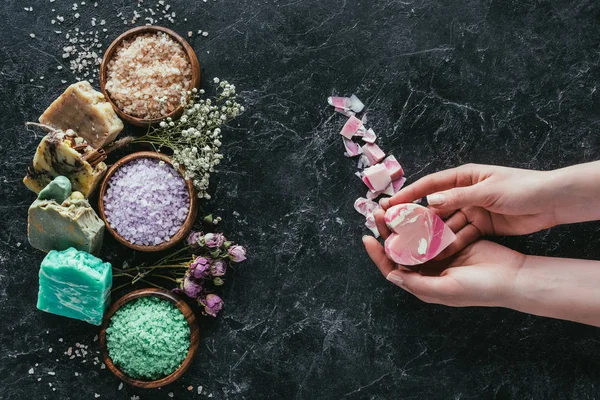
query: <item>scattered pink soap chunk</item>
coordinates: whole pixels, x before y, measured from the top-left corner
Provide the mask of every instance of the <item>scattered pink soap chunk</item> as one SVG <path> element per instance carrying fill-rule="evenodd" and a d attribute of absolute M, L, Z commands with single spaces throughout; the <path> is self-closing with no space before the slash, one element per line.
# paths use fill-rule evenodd
<path fill-rule="evenodd" d="M 364 154 L 368 159 L 372 166 L 373 165 L 378 163 L 385 158 L 385 154 L 380 147 L 375 144 L 370 144 L 368 143 L 364 145 L 363 144 L 362 149 Z"/>
<path fill-rule="evenodd" d="M 391 176 L 392 180 L 397 180 L 403 177 L 404 173 L 403 169 L 400 164 L 393 155 L 390 155 L 383 160 L 383 164 L 385 165 L 389 172 Z"/>
<path fill-rule="evenodd" d="M 374 131 L 370 128 L 362 133 L 362 140 L 368 143 L 373 143 L 376 141 L 377 137 Z"/>
<path fill-rule="evenodd" d="M 350 109 L 355 112 L 359 113 L 364 109 L 364 105 L 353 93 L 349 99 L 350 105 Z"/>
<path fill-rule="evenodd" d="M 342 114 L 347 117 L 355 116 L 355 113 L 351 111 L 344 108 L 337 108 L 336 106 L 335 111 Z"/>
<path fill-rule="evenodd" d="M 343 136 L 348 139 L 351 139 L 362 125 L 362 121 L 354 116 L 350 116 L 350 117 L 346 122 L 340 133 Z"/>
<path fill-rule="evenodd" d="M 375 219 L 372 213 L 366 218 L 365 226 L 369 229 L 370 229 L 374 236 L 377 238 L 381 235 L 380 234 L 376 225 Z"/>
<path fill-rule="evenodd" d="M 376 209 L 381 208 L 379 204 L 371 200 L 364 198 L 360 197 L 354 202 L 354 207 L 357 212 L 366 217 L 373 213 Z"/>
<path fill-rule="evenodd" d="M 333 97 L 328 97 L 328 104 L 336 108 L 348 110 L 351 108 L 351 103 L 350 98 L 344 97 L 339 97 L 331 96 Z"/>
<path fill-rule="evenodd" d="M 436 214 L 427 208 L 413 203 L 396 205 L 388 209 L 385 215 L 385 224 L 394 232 L 385 242 L 385 251 L 388 257 L 397 264 L 410 266 L 424 263 L 435 257 L 456 239 L 455 235 Z"/>
<path fill-rule="evenodd" d="M 402 178 L 395 180 L 392 181 L 393 193 L 394 194 L 398 193 L 404 185 L 406 181 L 406 179 L 407 178 L 403 177 Z"/>
<path fill-rule="evenodd" d="M 357 167 L 359 169 L 363 169 L 367 167 L 371 166 L 371 164 L 369 160 L 365 155 L 361 155 L 361 156 L 359 159 Z"/>
<path fill-rule="evenodd" d="M 389 173 L 387 169 L 383 164 L 377 164 L 367 168 L 363 172 L 363 180 L 370 190 L 375 191 L 384 191 L 390 185 L 392 181 Z"/>
<path fill-rule="evenodd" d="M 359 155 L 362 154 L 362 148 L 356 143 L 343 137 L 344 146 L 346 150 L 346 156 L 350 157 L 354 157 Z"/>

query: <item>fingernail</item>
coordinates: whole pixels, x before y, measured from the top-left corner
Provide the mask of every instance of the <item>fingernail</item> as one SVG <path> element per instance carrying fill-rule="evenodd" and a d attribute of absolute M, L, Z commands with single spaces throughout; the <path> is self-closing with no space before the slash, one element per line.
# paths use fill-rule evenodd
<path fill-rule="evenodd" d="M 391 282 L 399 286 L 403 286 L 404 284 L 404 283 L 400 276 L 399 276 L 392 271 L 387 275 L 386 279 Z"/>
<path fill-rule="evenodd" d="M 442 194 L 432 194 L 427 196 L 427 201 L 429 205 L 441 205 L 445 203 L 446 201 L 446 196 Z"/>
<path fill-rule="evenodd" d="M 370 237 L 367 235 L 363 235 L 362 238 L 363 243 L 366 239 L 366 238 Z"/>
<path fill-rule="evenodd" d="M 380 206 L 383 208 L 387 208 L 388 204 L 389 204 L 389 200 L 387 199 L 381 199 L 379 202 Z"/>

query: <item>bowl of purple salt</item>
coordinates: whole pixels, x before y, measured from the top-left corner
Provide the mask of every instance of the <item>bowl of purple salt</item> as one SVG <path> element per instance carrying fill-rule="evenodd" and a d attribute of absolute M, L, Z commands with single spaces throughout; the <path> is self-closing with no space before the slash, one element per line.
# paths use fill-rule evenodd
<path fill-rule="evenodd" d="M 150 252 L 168 249 L 186 237 L 193 225 L 197 211 L 195 190 L 191 181 L 183 178 L 183 169 L 176 170 L 169 157 L 161 153 L 144 151 L 134 153 L 120 159 L 109 169 L 100 187 L 99 202 L 99 215 L 104 220 L 107 229 L 120 243 L 135 250 Z"/>

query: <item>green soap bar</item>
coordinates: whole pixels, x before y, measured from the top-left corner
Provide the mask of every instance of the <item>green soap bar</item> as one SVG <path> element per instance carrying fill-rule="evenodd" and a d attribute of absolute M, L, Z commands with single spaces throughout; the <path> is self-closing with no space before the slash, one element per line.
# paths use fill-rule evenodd
<path fill-rule="evenodd" d="M 84 251 L 79 251 L 73 248 L 62 251 L 51 250 L 42 262 L 39 273 L 39 288 L 37 308 L 43 311 L 71 318 L 82 320 L 95 325 L 100 325 L 105 311 L 109 305 L 112 282 L 112 268 L 110 263 L 104 262 L 98 258 Z"/>
<path fill-rule="evenodd" d="M 62 176 L 58 176 L 55 178 L 39 192 L 38 196 L 38 200 L 54 200 L 58 203 L 64 202 L 70 195 L 72 191 L 71 183 L 68 178 Z"/>
<path fill-rule="evenodd" d="M 75 193 L 60 205 L 54 200 L 37 200 L 30 206 L 28 214 L 28 240 L 33 247 L 46 252 L 53 250 L 65 250 L 71 247 L 94 254 L 99 254 L 102 245 L 105 226 L 104 222 L 99 218 L 87 200 L 74 197 Z"/>

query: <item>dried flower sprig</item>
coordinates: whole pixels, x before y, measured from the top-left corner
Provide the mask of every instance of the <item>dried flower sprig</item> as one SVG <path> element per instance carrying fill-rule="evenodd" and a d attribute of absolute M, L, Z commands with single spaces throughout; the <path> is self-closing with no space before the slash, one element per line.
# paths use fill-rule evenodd
<path fill-rule="evenodd" d="M 113 278 L 125 277 L 130 278 L 129 282 L 114 289 L 116 290 L 140 281 L 153 286 L 163 288 L 154 281 L 169 281 L 178 285 L 173 291 L 184 295 L 198 304 L 202 308 L 204 314 L 215 317 L 223 307 L 224 303 L 220 296 L 212 292 L 225 283 L 225 277 L 229 268 L 229 262 L 238 263 L 246 260 L 246 251 L 244 247 L 227 240 L 222 233 L 207 233 L 192 231 L 189 235 L 183 248 L 163 258 L 153 265 L 141 265 L 134 267 L 113 268 L 115 272 Z M 211 215 L 204 219 L 205 224 L 214 225 L 220 218 L 213 219 Z"/>
<path fill-rule="evenodd" d="M 185 179 L 191 179 L 196 189 L 199 198 L 211 198 L 207 192 L 210 176 L 223 157 L 219 150 L 222 144 L 222 126 L 244 112 L 244 107 L 237 102 L 235 86 L 226 81 L 222 81 L 215 77 L 213 81 L 217 86 L 215 98 L 200 98 L 206 91 L 194 89 L 182 94 L 181 103 L 184 109 L 182 116 L 177 121 L 170 118 L 161 122 L 157 128 L 152 127 L 144 136 L 134 139 L 133 143 L 151 143 L 155 148 L 168 147 L 174 152 L 172 158 L 176 169 L 180 165 L 185 168 Z"/>

